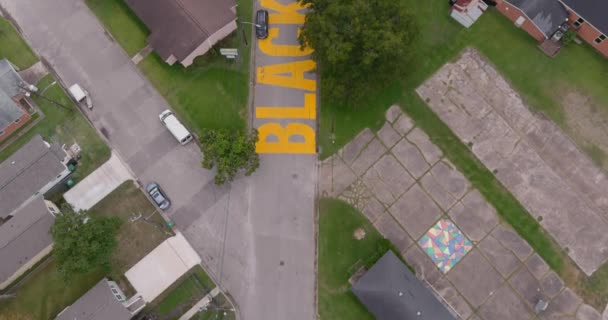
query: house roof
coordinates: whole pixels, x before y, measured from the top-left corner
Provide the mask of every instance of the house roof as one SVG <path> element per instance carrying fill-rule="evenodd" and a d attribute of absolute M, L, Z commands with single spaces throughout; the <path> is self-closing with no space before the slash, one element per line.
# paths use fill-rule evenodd
<path fill-rule="evenodd" d="M 565 8 L 556 0 L 505 0 L 526 14 L 539 29 L 547 38 L 551 37 L 555 31 L 557 31 L 558 27 L 565 22 L 568 17 L 568 14 Z"/>
<path fill-rule="evenodd" d="M 40 196 L 33 199 L 24 206 L 14 212 L 14 216 L 0 226 L 0 262 L 0 283 L 4 282 L 25 264 L 47 247 L 52 244 L 52 238 L 49 232 L 55 218 L 49 212 L 43 198 Z"/>
<path fill-rule="evenodd" d="M 378 320 L 392 320 L 396 319 L 409 320 L 455 320 L 455 318 L 445 307 L 415 276 L 397 257 L 390 249 L 386 254 L 353 285 L 352 290 L 357 297 Z"/>
<path fill-rule="evenodd" d="M 127 4 L 151 31 L 149 43 L 165 61 L 172 55 L 180 61 L 187 57 L 200 45 L 213 34 L 229 23 L 236 19 L 236 15 L 232 9 L 235 5 L 235 0 L 126 0 Z"/>
<path fill-rule="evenodd" d="M 106 279 L 103 279 L 73 304 L 61 312 L 55 319 L 58 320 L 106 320 L 110 319 L 115 320 L 130 320 L 131 314 L 123 304 L 117 300 L 111 291 Z"/>
<path fill-rule="evenodd" d="M 605 35 L 608 35 L 608 1 L 604 0 L 559 0 L 561 2 L 575 12 L 593 26 Z"/>
<path fill-rule="evenodd" d="M 58 144 L 49 145 L 44 141 L 40 135 L 35 135 L 29 142 L 0 164 L 0 217 L 4 218 L 12 214 L 12 212 L 33 196 L 51 181 L 55 179 L 67 169 L 63 162 L 65 155 Z"/>
<path fill-rule="evenodd" d="M 25 112 L 22 108 L 18 106 L 12 98 L 20 94 L 19 84 L 23 82 L 23 81 L 7 59 L 2 59 L 0 62 L 0 130 L 4 129 L 9 125 L 22 116 Z"/>

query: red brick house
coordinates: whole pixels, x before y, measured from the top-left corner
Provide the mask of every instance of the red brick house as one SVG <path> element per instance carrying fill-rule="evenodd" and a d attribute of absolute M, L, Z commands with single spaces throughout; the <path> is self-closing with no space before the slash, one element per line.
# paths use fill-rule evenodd
<path fill-rule="evenodd" d="M 558 0 L 565 7 L 569 14 L 569 22 L 576 31 L 579 37 L 584 40 L 600 52 L 604 57 L 608 58 L 608 0 Z"/>
<path fill-rule="evenodd" d="M 0 61 L 0 143 L 14 132 L 28 122 L 31 118 L 30 112 L 27 111 L 32 108 L 28 100 L 19 86 L 26 84 L 16 71 L 8 60 L 4 59 Z"/>
<path fill-rule="evenodd" d="M 552 37 L 562 24 L 566 23 L 577 32 L 578 36 L 587 42 L 608 58 L 608 40 L 606 36 L 608 32 L 608 1 L 604 0 L 496 0 L 496 8 L 503 14 L 538 41 L 542 42 Z"/>

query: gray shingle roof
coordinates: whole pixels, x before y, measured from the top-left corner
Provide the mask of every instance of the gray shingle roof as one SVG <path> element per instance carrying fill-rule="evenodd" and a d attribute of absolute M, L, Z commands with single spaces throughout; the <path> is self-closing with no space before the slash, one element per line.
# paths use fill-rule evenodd
<path fill-rule="evenodd" d="M 568 7 L 575 11 L 575 12 L 589 23 L 602 32 L 603 34 L 608 36 L 608 1 L 604 0 L 559 0 Z"/>
<path fill-rule="evenodd" d="M 392 251 L 388 251 L 384 256 L 353 285 L 352 291 L 374 316 L 378 320 L 452 320 L 456 319 L 436 298 L 397 257 Z"/>
<path fill-rule="evenodd" d="M 27 204 L 14 212 L 14 216 L 10 219 L 0 226 L 0 283 L 4 282 L 20 268 L 43 250 L 52 244 L 52 238 L 49 232 L 55 218 L 48 211 L 43 198 L 40 196 L 33 199 Z"/>
<path fill-rule="evenodd" d="M 236 3 L 232 0 L 126 0 L 127 4 L 152 32 L 149 40 L 150 44 L 165 61 L 172 53 L 178 60 L 182 60 L 190 54 L 210 36 L 232 21 L 236 19 L 236 15 L 231 9 Z"/>
<path fill-rule="evenodd" d="M 552 36 L 555 31 L 557 31 L 558 27 L 565 22 L 568 17 L 568 14 L 565 8 L 556 0 L 507 0 L 509 3 L 523 11 L 542 32 L 547 38 Z"/>
<path fill-rule="evenodd" d="M 0 217 L 6 217 L 38 192 L 51 181 L 55 179 L 66 170 L 61 154 L 57 150 L 58 146 L 54 146 L 48 147 L 40 135 L 37 135 L 10 157 L 0 164 Z"/>
<path fill-rule="evenodd" d="M 20 94 L 19 84 L 23 82 L 23 81 L 7 59 L 2 59 L 0 62 L 0 130 L 2 130 L 22 116 L 26 112 L 21 108 L 20 108 L 12 98 Z"/>
<path fill-rule="evenodd" d="M 94 287 L 81 297 L 73 304 L 60 313 L 55 320 L 128 320 L 132 317 L 130 313 L 114 296 L 105 279 L 103 279 Z"/>

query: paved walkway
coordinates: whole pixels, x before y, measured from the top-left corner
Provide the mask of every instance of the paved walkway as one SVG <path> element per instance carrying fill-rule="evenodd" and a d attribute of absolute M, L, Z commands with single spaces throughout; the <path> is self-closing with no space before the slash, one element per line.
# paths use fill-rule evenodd
<path fill-rule="evenodd" d="M 444 157 L 442 153 L 398 106 L 392 106 L 387 112 L 385 125 L 375 134 L 366 128 L 340 151 L 322 163 L 320 175 L 323 179 L 320 188 L 324 196 L 341 198 L 361 210 L 377 229 L 399 249 L 404 257 L 416 270 L 417 276 L 424 279 L 465 319 L 476 320 L 563 319 L 600 320 L 600 314 L 581 300 L 574 292 L 564 286 L 563 282 L 518 234 L 501 222 L 495 210 L 458 170 Z M 532 310 L 541 297 L 550 303 L 548 309 L 538 316 Z"/>
<path fill-rule="evenodd" d="M 211 303 L 212 299 L 220 293 L 220 289 L 216 286 L 210 293 L 205 296 L 190 309 L 179 318 L 179 320 L 188 320 L 192 319 L 195 315 L 206 307 Z"/>
<path fill-rule="evenodd" d="M 112 152 L 111 158 L 64 194 L 65 200 L 76 210 L 87 210 L 91 208 L 124 182 L 128 180 L 134 180 L 133 176 L 114 152 Z"/>
<path fill-rule="evenodd" d="M 608 176 L 599 168 L 552 122 L 531 112 L 517 93 L 478 52 L 468 49 L 457 61 L 447 64 L 416 90 L 420 96 L 463 142 L 470 145 L 474 154 L 488 169 L 493 171 L 498 179 L 540 223 L 586 274 L 590 275 L 608 260 L 608 218 Z"/>
<path fill-rule="evenodd" d="M 42 61 L 38 61 L 38 62 L 26 69 L 19 71 L 19 75 L 23 78 L 23 80 L 29 84 L 35 85 L 45 76 L 49 73 L 46 67 Z M 39 90 L 43 90 L 45 88 L 38 88 Z"/>

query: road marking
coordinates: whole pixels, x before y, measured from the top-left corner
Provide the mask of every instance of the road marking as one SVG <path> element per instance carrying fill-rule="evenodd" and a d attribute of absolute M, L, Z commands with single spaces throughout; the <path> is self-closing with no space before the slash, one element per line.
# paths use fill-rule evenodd
<path fill-rule="evenodd" d="M 269 107 L 265 106 L 256 107 L 256 118 L 273 119 L 281 118 L 288 119 L 316 119 L 316 94 L 312 93 L 306 93 L 304 97 L 304 105 L 300 107 L 286 106 Z"/>
<path fill-rule="evenodd" d="M 256 145 L 256 152 L 261 153 L 276 153 L 303 154 L 312 154 L 316 152 L 315 139 L 315 132 L 313 128 L 308 125 L 299 123 L 289 123 L 284 127 L 278 123 L 267 123 L 260 126 L 258 129 L 260 139 Z M 298 136 L 302 137 L 304 141 L 300 142 L 289 141 L 292 136 Z M 279 141 L 268 141 L 268 136 L 274 136 Z"/>
<path fill-rule="evenodd" d="M 302 106 L 256 106 L 255 115 L 256 119 L 297 119 L 316 120 L 317 99 L 316 92 L 316 79 L 306 79 L 305 73 L 313 71 L 316 67 L 316 63 L 310 59 L 286 63 L 280 63 L 261 66 L 256 69 L 256 79 L 257 83 L 306 91 Z M 258 128 L 259 140 L 256 146 L 256 152 L 260 153 L 283 154 L 316 154 L 316 138 L 314 126 L 297 122 L 290 122 L 284 125 L 276 122 L 263 123 Z M 277 39 L 280 35 L 280 25 L 302 25 L 306 16 L 298 11 L 306 9 L 297 2 L 286 5 L 280 3 L 275 0 L 261 0 L 261 6 L 276 12 L 269 14 L 269 21 L 279 26 L 270 28 L 268 38 L 258 42 L 259 48 L 262 53 L 273 57 L 302 57 L 310 55 L 313 51 L 310 47 L 302 50 L 299 44 L 291 45 L 274 44 L 273 40 Z M 300 28 L 296 34 L 300 35 Z"/>
<path fill-rule="evenodd" d="M 280 13 L 269 13 L 269 21 L 275 24 L 303 24 L 305 21 L 305 14 L 297 12 L 300 10 L 306 9 L 306 7 L 301 6 L 298 1 L 291 3 L 287 5 L 282 4 L 274 0 L 261 0 L 261 6 L 271 10 L 279 12 Z"/>
<path fill-rule="evenodd" d="M 310 55 L 313 51 L 311 48 L 305 47 L 303 50 L 300 45 L 283 45 L 273 44 L 272 40 L 278 38 L 279 34 L 279 28 L 269 28 L 269 34 L 267 39 L 259 41 L 259 47 L 262 52 L 270 56 L 284 56 L 297 57 L 306 56 Z M 298 32 L 299 35 L 299 29 Z"/>

